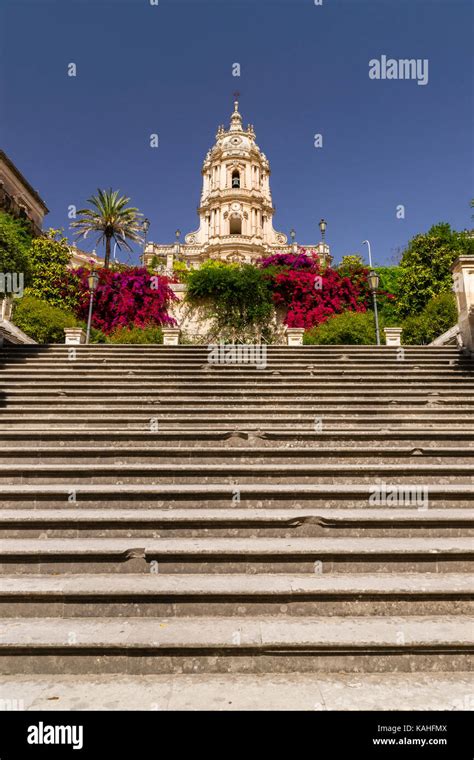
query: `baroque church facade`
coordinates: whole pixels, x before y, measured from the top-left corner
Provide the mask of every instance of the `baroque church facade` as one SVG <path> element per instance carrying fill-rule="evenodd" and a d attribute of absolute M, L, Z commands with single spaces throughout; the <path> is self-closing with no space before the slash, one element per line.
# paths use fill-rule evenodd
<path fill-rule="evenodd" d="M 273 227 L 274 210 L 270 186 L 270 167 L 268 159 L 256 143 L 255 131 L 251 123 L 244 128 L 236 99 L 228 130 L 220 125 L 216 135 L 216 141 L 205 157 L 202 168 L 202 190 L 198 209 L 199 223 L 198 229 L 185 235 L 184 244 L 179 242 L 179 236 L 175 243 L 166 245 L 149 242 L 144 248 L 144 263 L 148 266 L 161 266 L 171 270 L 174 259 L 179 260 L 194 268 L 199 267 L 202 262 L 210 258 L 228 262 L 253 263 L 261 257 L 277 253 L 297 252 L 300 247 L 317 254 L 322 262 L 329 264 L 332 258 L 326 242 L 308 245 L 300 245 L 294 241 L 288 243 L 287 235 Z"/>

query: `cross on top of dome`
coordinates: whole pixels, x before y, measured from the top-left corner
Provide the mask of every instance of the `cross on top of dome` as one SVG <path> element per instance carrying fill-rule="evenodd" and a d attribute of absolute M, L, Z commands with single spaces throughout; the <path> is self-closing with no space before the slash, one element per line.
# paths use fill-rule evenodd
<path fill-rule="evenodd" d="M 239 106 L 238 98 L 240 95 L 240 93 L 235 91 L 234 96 L 235 100 L 234 101 L 234 110 L 231 117 L 230 131 L 242 131 L 242 117 L 238 110 Z"/>

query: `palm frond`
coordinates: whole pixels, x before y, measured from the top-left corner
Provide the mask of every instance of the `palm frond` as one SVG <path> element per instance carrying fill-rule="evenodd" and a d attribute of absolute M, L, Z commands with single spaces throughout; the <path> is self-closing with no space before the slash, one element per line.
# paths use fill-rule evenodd
<path fill-rule="evenodd" d="M 75 237 L 77 239 L 91 233 L 97 233 L 97 244 L 113 240 L 119 249 L 133 250 L 129 242 L 143 243 L 142 228 L 143 215 L 137 208 L 129 206 L 130 198 L 126 196 L 121 196 L 120 191 L 110 188 L 107 190 L 97 189 L 97 195 L 93 195 L 87 200 L 91 207 L 80 209 L 77 213 L 77 218 L 71 223 L 71 227 L 77 230 Z"/>

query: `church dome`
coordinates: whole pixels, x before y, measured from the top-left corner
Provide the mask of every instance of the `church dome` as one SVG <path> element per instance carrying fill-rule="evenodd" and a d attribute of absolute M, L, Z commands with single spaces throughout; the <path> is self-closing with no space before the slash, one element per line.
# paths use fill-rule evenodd
<path fill-rule="evenodd" d="M 245 152 L 249 152 L 252 146 L 252 142 L 246 135 L 242 134 L 228 134 L 222 139 L 221 146 L 222 150 L 235 150 Z"/>

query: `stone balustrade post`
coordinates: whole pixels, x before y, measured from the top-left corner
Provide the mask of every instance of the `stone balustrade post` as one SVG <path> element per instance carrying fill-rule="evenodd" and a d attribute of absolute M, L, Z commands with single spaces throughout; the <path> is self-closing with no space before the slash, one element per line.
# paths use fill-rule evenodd
<path fill-rule="evenodd" d="M 75 345 L 84 344 L 86 339 L 86 334 L 84 330 L 80 327 L 73 327 L 71 328 L 64 328 L 65 338 L 65 344 L 70 345 Z"/>
<path fill-rule="evenodd" d="M 304 328 L 287 328 L 287 340 L 288 346 L 299 346 L 303 345 Z"/>
<path fill-rule="evenodd" d="M 469 255 L 465 255 L 457 258 L 453 265 L 452 269 L 454 284 L 454 288 L 458 311 L 458 322 L 464 347 L 474 354 L 474 256 Z"/>
<path fill-rule="evenodd" d="M 385 327 L 384 330 L 386 341 L 386 346 L 401 346 L 401 340 L 402 328 L 396 327 Z"/>
<path fill-rule="evenodd" d="M 162 327 L 163 337 L 163 345 L 174 346 L 179 344 L 180 331 L 180 327 Z"/>

